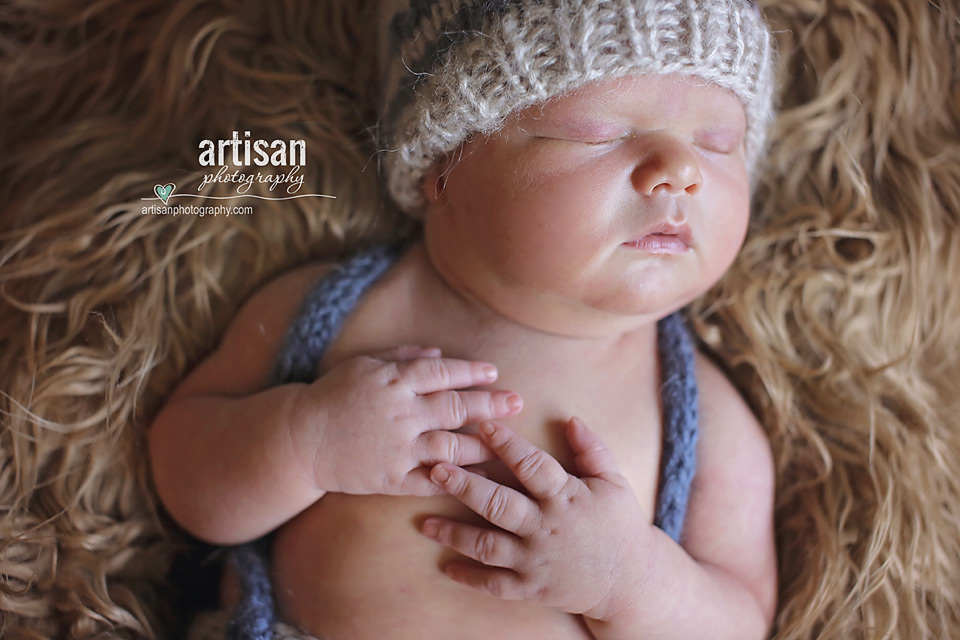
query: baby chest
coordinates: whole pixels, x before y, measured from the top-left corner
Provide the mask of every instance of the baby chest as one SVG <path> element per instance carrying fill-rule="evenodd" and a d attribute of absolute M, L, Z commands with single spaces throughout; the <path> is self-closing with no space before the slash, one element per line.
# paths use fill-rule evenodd
<path fill-rule="evenodd" d="M 524 408 L 519 414 L 499 420 L 557 459 L 569 473 L 579 476 L 573 454 L 566 438 L 568 422 L 572 416 L 579 417 L 608 447 L 621 472 L 628 481 L 642 507 L 652 520 L 655 506 L 662 446 L 662 437 L 659 400 L 651 389 L 636 388 L 621 381 L 609 381 L 605 383 L 565 385 L 565 376 L 556 375 L 557 383 L 550 385 L 551 376 L 543 376 L 537 379 L 511 381 L 507 375 L 502 385 L 521 394 L 524 399 Z M 492 463 L 484 470 L 503 483 L 517 488 L 517 483 L 501 463 Z"/>
<path fill-rule="evenodd" d="M 430 298 L 416 294 L 415 279 L 403 261 L 379 283 L 368 291 L 350 313 L 317 364 L 316 375 L 322 375 L 343 359 L 406 344 L 439 347 L 445 358 L 491 362 L 498 368 L 498 379 L 490 385 L 459 389 L 476 392 L 506 390 L 518 393 L 524 399 L 522 412 L 499 420 L 554 457 L 571 473 L 577 473 L 565 433 L 568 420 L 577 415 L 607 444 L 645 511 L 653 512 L 661 449 L 661 402 L 656 390 L 659 382 L 656 361 L 638 340 L 600 357 L 594 349 L 585 357 L 550 337 L 546 339 L 491 322 L 451 313 L 448 309 L 424 302 Z M 505 470 L 492 463 L 484 469 L 506 484 L 513 484 Z M 477 424 L 466 424 L 462 430 L 475 433 Z"/>

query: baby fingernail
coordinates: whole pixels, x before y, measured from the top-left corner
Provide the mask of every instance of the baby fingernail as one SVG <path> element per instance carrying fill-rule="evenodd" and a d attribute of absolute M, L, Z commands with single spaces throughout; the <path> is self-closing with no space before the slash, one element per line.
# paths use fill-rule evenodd
<path fill-rule="evenodd" d="M 494 431 L 495 431 L 495 427 L 493 423 L 489 421 L 486 421 L 480 424 L 479 429 L 483 434 L 489 436 L 493 435 Z"/>
<path fill-rule="evenodd" d="M 492 381 L 496 379 L 497 375 L 497 371 L 495 366 L 489 364 L 482 367 L 483 376 L 488 380 Z"/>
<path fill-rule="evenodd" d="M 442 484 L 448 481 L 450 477 L 449 471 L 442 467 L 438 465 L 433 468 L 431 472 L 431 478 L 436 482 Z"/>
<path fill-rule="evenodd" d="M 511 412 L 515 412 L 519 411 L 522 407 L 523 403 L 521 398 L 518 394 L 512 393 L 507 396 L 506 400 L 506 404 L 508 408 Z"/>
<path fill-rule="evenodd" d="M 432 538 L 436 538 L 439 533 L 439 527 L 436 522 L 432 521 L 426 521 L 423 526 L 422 532 L 428 537 Z"/>

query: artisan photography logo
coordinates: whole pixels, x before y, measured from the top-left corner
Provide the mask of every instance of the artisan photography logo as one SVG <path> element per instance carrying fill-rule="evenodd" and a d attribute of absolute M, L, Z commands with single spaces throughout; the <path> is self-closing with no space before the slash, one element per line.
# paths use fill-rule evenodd
<path fill-rule="evenodd" d="M 230 139 L 202 140 L 199 144 L 198 163 L 211 170 L 203 178 L 196 193 L 178 193 L 175 182 L 154 185 L 154 197 L 141 198 L 145 201 L 159 200 L 162 204 L 143 206 L 142 214 L 179 215 L 244 215 L 252 213 L 252 207 L 179 205 L 170 204 L 170 199 L 181 198 L 216 200 L 229 200 L 239 198 L 249 198 L 267 200 L 287 200 L 301 198 L 336 198 L 331 195 L 310 193 L 306 194 L 299 193 L 304 183 L 303 167 L 307 165 L 306 140 L 276 140 L 250 139 L 250 131 L 244 131 L 242 139 L 236 130 Z M 235 185 L 236 195 L 224 196 L 203 195 L 204 188 L 215 184 Z M 276 196 L 266 196 L 249 193 L 254 184 L 267 184 L 270 192 L 278 191 Z"/>

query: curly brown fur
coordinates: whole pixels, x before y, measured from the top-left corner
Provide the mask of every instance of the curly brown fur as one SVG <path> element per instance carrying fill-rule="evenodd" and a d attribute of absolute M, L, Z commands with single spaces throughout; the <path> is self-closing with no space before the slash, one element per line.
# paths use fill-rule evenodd
<path fill-rule="evenodd" d="M 0 526 L 0 635 L 6 638 L 148 638 L 169 636 L 164 576 L 180 538 L 159 515 L 146 470 L 145 430 L 162 399 L 215 344 L 225 324 L 250 292 L 282 270 L 312 258 L 341 255 L 362 244 L 415 232 L 412 223 L 382 204 L 370 128 L 374 123 L 370 1 L 138 0 L 11 0 L 0 5 L 0 220 Z M 729 370 L 768 428 L 778 469 L 777 523 L 781 582 L 777 638 L 939 638 L 960 636 L 960 444 L 958 437 L 960 298 L 952 281 L 960 271 L 960 82 L 956 74 L 960 11 L 953 2 L 912 0 L 771 0 L 763 4 L 780 42 L 782 107 L 753 225 L 742 255 L 724 280 L 690 310 L 703 342 Z M 246 129 L 263 138 L 307 139 L 307 185 L 338 200 L 253 201 L 254 216 L 210 219 L 141 216 L 139 210 L 156 183 L 174 182 L 186 193 L 200 180 L 196 143 Z"/>
<path fill-rule="evenodd" d="M 187 2 L 109 0 L 95 3 L 62 0 L 50 3 L 12 2 L 0 5 L 0 79 L 0 120 L 17 126 L 5 129 L 0 164 L 3 238 L 0 253 L 2 411 L 0 441 L 0 608 L 4 614 L 2 637 L 87 638 L 108 630 L 120 637 L 152 637 L 158 633 L 158 608 L 171 594 L 159 587 L 174 544 L 159 518 L 146 471 L 145 430 L 157 405 L 189 368 L 214 346 L 220 331 L 247 294 L 277 272 L 318 255 L 335 255 L 402 230 L 406 218 L 394 217 L 377 202 L 376 171 L 361 101 L 368 71 L 341 64 L 355 57 L 362 18 L 345 3 L 229 1 Z M 305 138 L 311 153 L 305 170 L 310 191 L 336 195 L 338 200 L 253 201 L 255 215 L 226 219 L 144 216 L 139 211 L 156 183 L 176 182 L 178 191 L 194 192 L 201 175 L 196 144 L 202 139 L 225 138 L 245 127 L 267 138 Z"/>
<path fill-rule="evenodd" d="M 943 638 L 960 636 L 960 462 L 957 340 L 960 336 L 960 299 L 956 281 L 960 271 L 960 85 L 950 71 L 956 68 L 960 12 L 954 3 L 840 1 L 770 2 L 766 8 L 785 56 L 779 83 L 785 88 L 768 171 L 757 196 L 758 208 L 743 254 L 721 284 L 695 306 L 701 335 L 733 372 L 769 430 L 778 469 L 777 523 L 781 588 L 777 638 Z"/>

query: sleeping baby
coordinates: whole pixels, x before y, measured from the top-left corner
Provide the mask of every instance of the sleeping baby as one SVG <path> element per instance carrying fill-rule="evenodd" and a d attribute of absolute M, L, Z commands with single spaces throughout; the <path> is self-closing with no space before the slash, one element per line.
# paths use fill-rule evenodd
<path fill-rule="evenodd" d="M 230 549 L 222 591 L 223 611 L 201 615 L 192 626 L 191 638 L 408 639 L 762 639 L 770 633 L 776 600 L 772 457 L 763 429 L 720 368 L 696 349 L 681 310 L 718 281 L 736 257 L 747 231 L 752 180 L 773 111 L 773 56 L 770 35 L 755 4 L 744 0 L 693 2 L 644 0 L 421 1 L 384 3 L 382 148 L 385 189 L 397 207 L 422 220 L 422 231 L 403 245 L 370 247 L 339 263 L 310 264 L 280 276 L 253 294 L 229 326 L 217 350 L 189 374 L 163 406 L 150 429 L 151 470 L 162 505 L 189 534 Z"/>

